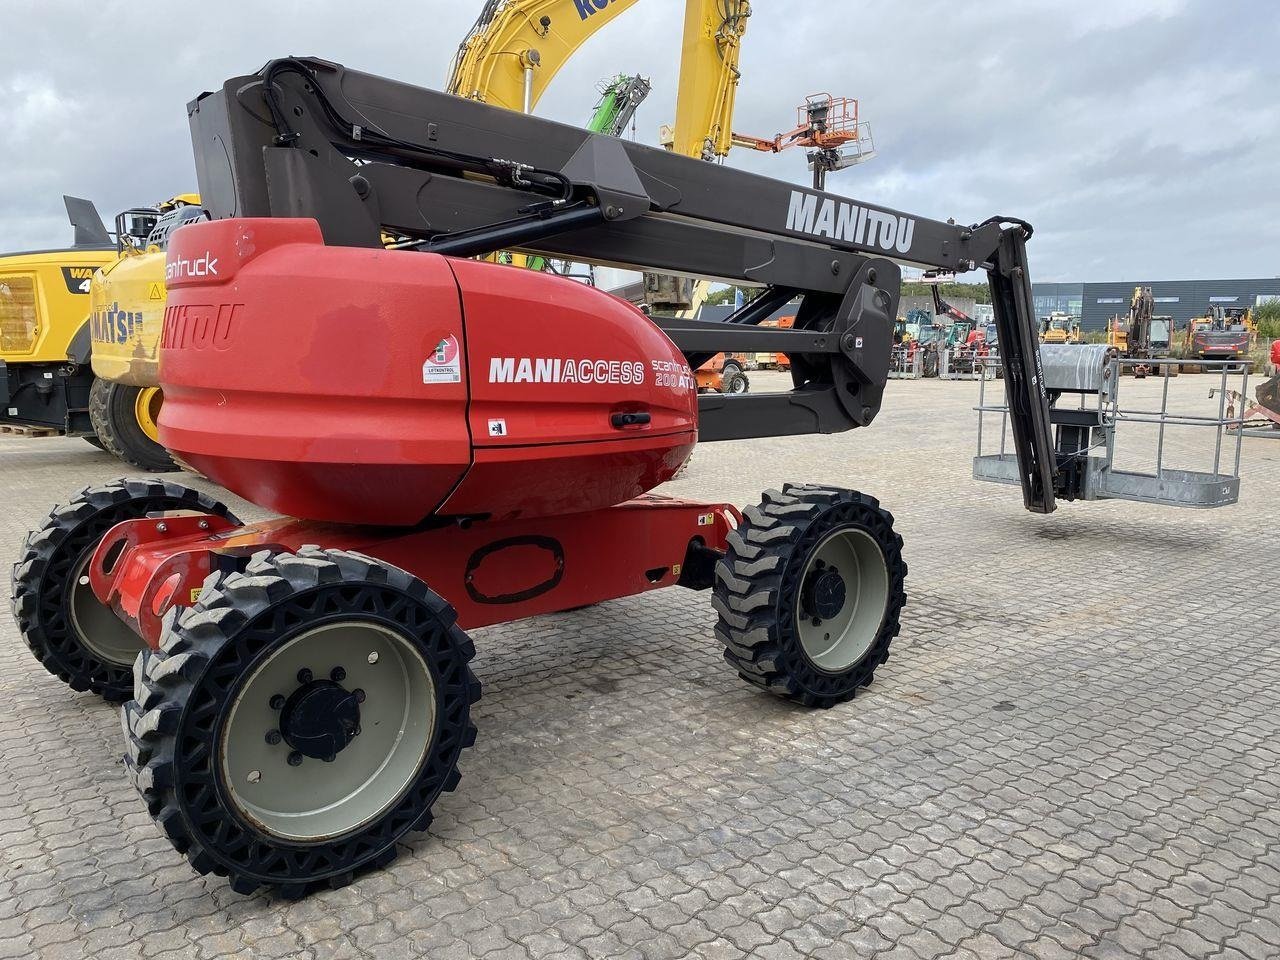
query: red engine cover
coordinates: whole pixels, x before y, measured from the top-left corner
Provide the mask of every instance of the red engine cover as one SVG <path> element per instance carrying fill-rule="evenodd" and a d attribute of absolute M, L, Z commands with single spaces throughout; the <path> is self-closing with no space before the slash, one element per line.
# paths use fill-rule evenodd
<path fill-rule="evenodd" d="M 696 388 L 682 355 L 662 332 L 630 304 L 575 281 L 511 267 L 418 253 L 325 246 L 313 220 L 245 219 L 193 224 L 174 234 L 167 264 L 169 296 L 160 353 L 160 374 L 165 396 L 159 423 L 161 442 L 218 483 L 266 508 L 297 517 L 351 523 L 407 525 L 438 515 L 542 516 L 591 510 L 626 501 L 670 478 L 689 455 L 696 438 Z"/>

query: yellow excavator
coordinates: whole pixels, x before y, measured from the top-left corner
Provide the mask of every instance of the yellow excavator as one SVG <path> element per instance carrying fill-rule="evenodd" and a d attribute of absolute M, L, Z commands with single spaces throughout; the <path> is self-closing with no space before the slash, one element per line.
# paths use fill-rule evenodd
<path fill-rule="evenodd" d="M 126 453 L 125 459 L 142 466 L 172 466 L 167 454 L 155 440 L 153 406 L 142 391 L 95 377 L 90 365 L 92 345 L 91 305 L 93 280 L 100 268 L 108 267 L 144 244 L 158 220 L 170 210 L 192 203 L 196 197 L 176 197 L 154 206 L 128 209 L 116 217 L 114 234 L 108 231 L 90 200 L 63 197 L 74 232 L 72 247 L 0 255 L 0 433 L 80 436 L 97 446 Z M 99 316 L 105 336 L 124 337 L 133 318 L 129 312 L 105 311 Z"/>

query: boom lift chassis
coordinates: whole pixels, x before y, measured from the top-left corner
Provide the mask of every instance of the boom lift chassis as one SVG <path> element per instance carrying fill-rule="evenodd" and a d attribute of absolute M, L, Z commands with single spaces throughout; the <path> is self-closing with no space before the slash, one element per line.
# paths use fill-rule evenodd
<path fill-rule="evenodd" d="M 267 885 L 289 895 L 348 882 L 356 871 L 388 863 L 406 832 L 427 827 L 433 801 L 458 782 L 457 755 L 475 739 L 468 712 L 480 689 L 466 665 L 474 649 L 460 630 L 671 586 L 711 589 L 726 658 L 744 680 L 803 705 L 828 707 L 851 698 L 885 659 L 898 627 L 906 569 L 891 517 L 871 496 L 830 487 L 792 484 L 746 509 L 652 496 L 515 516 L 438 509 L 415 525 L 375 526 L 282 519 L 242 526 L 223 505 L 177 485 L 128 481 L 86 491 L 30 536 L 15 572 L 14 607 L 23 635 L 46 667 L 72 685 L 125 703 L 126 764 L 152 815 L 199 872 L 226 875 L 239 892 Z M 1003 217 L 966 227 L 917 217 L 361 73 L 318 59 L 285 59 L 233 80 L 189 105 L 201 195 L 215 221 L 178 230 L 169 249 L 170 267 L 229 234 L 225 218 L 302 218 L 316 221 L 325 246 L 417 250 L 463 258 L 504 250 L 758 285 L 763 291 L 724 322 L 656 320 L 692 371 L 717 352 L 780 352 L 790 357 L 793 388 L 784 394 L 697 398 L 699 441 L 838 432 L 869 424 L 879 411 L 888 374 L 902 263 L 949 271 L 986 270 L 993 295 L 1018 478 L 1028 510 L 1050 513 L 1067 472 L 1055 461 L 1026 257 L 1029 224 Z M 798 295 L 802 300 L 792 329 L 760 327 L 776 307 Z M 170 286 L 170 312 L 205 290 Z M 511 268 L 454 262 L 449 275 Z M 645 424 L 636 413 L 612 414 L 619 431 Z M 506 284 L 570 283 L 503 274 Z"/>

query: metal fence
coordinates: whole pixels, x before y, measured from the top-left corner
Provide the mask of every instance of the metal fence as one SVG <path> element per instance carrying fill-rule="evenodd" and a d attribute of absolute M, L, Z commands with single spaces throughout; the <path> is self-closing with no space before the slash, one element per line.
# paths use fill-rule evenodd
<path fill-rule="evenodd" d="M 938 375 L 941 379 L 952 380 L 969 380 L 994 379 L 1000 370 L 998 353 L 980 354 L 972 349 L 961 347 L 946 348 L 941 352 Z"/>
<path fill-rule="evenodd" d="M 895 345 L 891 352 L 889 378 L 894 379 L 921 379 L 924 375 L 924 367 L 923 363 L 924 351 L 920 350 L 911 350 L 903 345 Z"/>

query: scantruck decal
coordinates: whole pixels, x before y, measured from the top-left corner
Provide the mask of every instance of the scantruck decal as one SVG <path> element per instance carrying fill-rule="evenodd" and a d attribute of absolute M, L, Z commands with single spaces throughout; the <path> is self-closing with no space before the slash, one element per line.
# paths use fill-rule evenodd
<path fill-rule="evenodd" d="M 797 190 L 791 192 L 785 229 L 870 247 L 878 247 L 887 252 L 910 253 L 913 243 L 916 220 L 824 196 Z"/>

